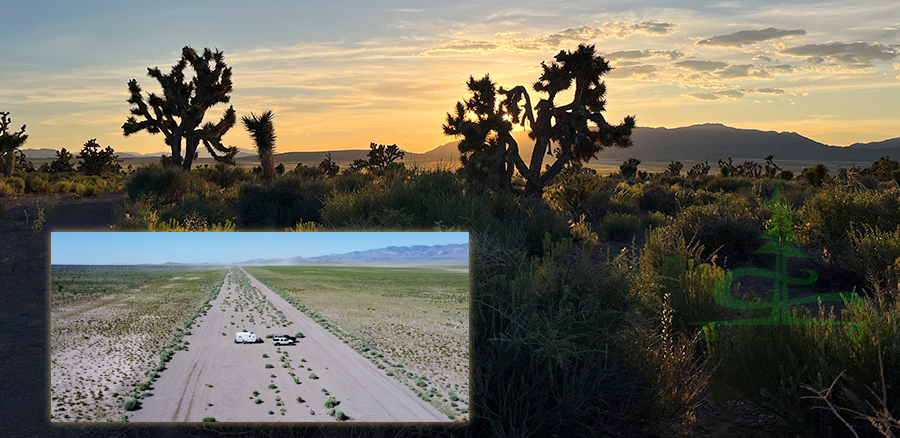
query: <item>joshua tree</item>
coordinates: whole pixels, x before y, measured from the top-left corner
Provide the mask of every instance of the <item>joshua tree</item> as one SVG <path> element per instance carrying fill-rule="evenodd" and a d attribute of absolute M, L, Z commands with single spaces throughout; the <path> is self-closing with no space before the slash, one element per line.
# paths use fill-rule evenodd
<path fill-rule="evenodd" d="M 205 49 L 201 57 L 190 46 L 184 46 L 181 60 L 173 66 L 169 74 L 164 74 L 157 68 L 148 68 L 148 75 L 159 82 L 163 90 L 162 97 L 150 92 L 145 104 L 140 86 L 134 78 L 127 84 L 131 95 L 128 101 L 132 106 L 131 115 L 122 126 L 125 137 L 144 130 L 151 134 L 163 133 L 171 150 L 173 163 L 188 171 L 197 155 L 197 149 L 201 140 L 214 160 L 234 164 L 233 158 L 237 151 L 237 147 L 224 147 L 220 139 L 237 122 L 233 106 L 228 108 L 218 123 L 203 123 L 205 112 L 216 104 L 229 102 L 232 89 L 231 68 L 225 65 L 223 52 Z M 184 69 L 190 64 L 196 75 L 186 83 Z M 186 143 L 182 159 L 182 139 Z M 136 116 L 144 119 L 139 122 Z"/>
<path fill-rule="evenodd" d="M 74 158 L 72 154 L 64 148 L 60 149 L 62 150 L 57 151 L 57 158 L 48 165 L 50 172 L 70 172 L 74 171 L 74 166 L 72 162 L 73 158 Z"/>
<path fill-rule="evenodd" d="M 0 112 L 0 170 L 2 170 L 5 176 L 10 176 L 16 167 L 16 151 L 27 141 L 28 135 L 24 134 L 27 125 L 23 124 L 19 132 L 10 132 L 9 127 L 11 120 L 9 117 L 9 112 Z"/>
<path fill-rule="evenodd" d="M 331 156 L 331 152 L 326 153 L 326 157 L 323 161 L 319 163 L 318 167 L 326 176 L 330 178 L 336 176 L 340 170 L 339 165 L 333 162 Z"/>
<path fill-rule="evenodd" d="M 368 155 L 369 158 L 367 162 L 369 168 L 378 168 L 383 170 L 395 162 L 395 161 L 404 157 L 405 153 L 404 151 L 400 150 L 396 144 L 390 145 L 389 146 L 375 143 L 371 143 Z"/>
<path fill-rule="evenodd" d="M 620 173 L 623 177 L 628 178 L 633 178 L 637 175 L 638 171 L 638 166 L 641 162 L 641 160 L 632 157 L 625 161 L 620 165 Z"/>
<path fill-rule="evenodd" d="M 255 143 L 261 165 L 263 178 L 268 181 L 274 180 L 275 174 L 274 154 L 275 134 L 273 120 L 273 114 L 271 110 L 267 110 L 258 116 L 252 113 L 249 117 L 245 116 L 241 118 L 245 127 L 250 134 Z"/>
<path fill-rule="evenodd" d="M 500 184 L 510 188 L 513 170 L 517 170 L 526 181 L 526 193 L 537 195 L 571 161 L 580 164 L 588 161 L 607 147 L 625 148 L 632 145 L 630 136 L 635 123 L 634 116 L 627 116 L 622 124 L 610 125 L 601 114 L 605 109 L 606 84 L 599 79 L 611 69 L 607 62 L 595 53 L 594 45 L 579 45 L 576 51 L 560 51 L 550 65 L 542 63 L 543 72 L 533 87 L 534 91 L 548 94 L 533 107 L 531 98 L 525 86 L 520 85 L 508 90 L 502 87 L 498 89 L 488 75 L 478 81 L 471 76 L 467 84 L 472 95 L 470 99 L 457 103 L 455 114 L 447 114 L 447 122 L 443 127 L 445 134 L 464 137 L 458 146 L 467 174 L 498 177 Z M 536 142 L 529 164 L 519 154 L 518 145 L 511 135 L 514 123 L 531 126 L 530 138 Z M 558 106 L 555 100 L 561 92 L 569 89 L 574 84 L 573 101 Z M 556 160 L 543 171 L 544 155 L 555 155 Z M 498 105 L 498 94 L 504 98 Z M 519 106 L 524 98 L 524 107 Z"/>
<path fill-rule="evenodd" d="M 100 145 L 96 141 L 96 139 L 92 139 L 85 143 L 82 150 L 76 158 L 82 160 L 77 170 L 87 175 L 100 175 L 116 173 L 121 170 L 120 160 L 109 145 L 104 149 L 100 149 Z"/>

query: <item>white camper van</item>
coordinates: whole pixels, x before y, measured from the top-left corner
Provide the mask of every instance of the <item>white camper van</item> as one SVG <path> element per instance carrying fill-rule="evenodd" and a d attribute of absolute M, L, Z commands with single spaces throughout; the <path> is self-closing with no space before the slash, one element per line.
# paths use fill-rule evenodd
<path fill-rule="evenodd" d="M 257 337 L 254 332 L 238 332 L 235 339 L 235 343 L 243 343 L 241 344 L 250 343 L 257 343 Z"/>

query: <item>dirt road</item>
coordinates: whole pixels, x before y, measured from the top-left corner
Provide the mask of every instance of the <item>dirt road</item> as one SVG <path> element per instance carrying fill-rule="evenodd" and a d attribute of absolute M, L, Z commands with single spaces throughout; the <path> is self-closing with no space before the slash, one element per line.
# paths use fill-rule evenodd
<path fill-rule="evenodd" d="M 343 411 L 350 421 L 373 422 L 446 422 L 450 420 L 402 384 L 388 376 L 325 329 L 242 270 L 234 270 L 229 273 L 217 298 L 211 302 L 212 306 L 184 338 L 189 342 L 189 350 L 177 352 L 151 388 L 145 392 L 140 408 L 129 415 L 130 422 L 198 422 L 209 416 L 221 422 L 336 422 L 336 418 L 328 415 L 327 401 L 332 397 L 337 403 L 333 409 Z M 276 346 L 264 335 L 281 333 L 293 335 L 301 331 L 305 336 L 290 346 Z M 235 333 L 244 329 L 257 334 L 264 341 L 256 344 L 234 344 Z"/>

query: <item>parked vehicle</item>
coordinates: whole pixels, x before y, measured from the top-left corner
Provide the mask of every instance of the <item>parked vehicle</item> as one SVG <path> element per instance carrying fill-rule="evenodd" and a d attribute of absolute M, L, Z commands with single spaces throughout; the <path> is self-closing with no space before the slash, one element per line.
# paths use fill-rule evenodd
<path fill-rule="evenodd" d="M 286 335 L 276 334 L 277 335 L 273 335 L 273 345 L 292 345 L 294 344 L 294 340 L 287 336 Z"/>
<path fill-rule="evenodd" d="M 254 343 L 258 342 L 258 339 L 254 332 L 238 332 L 235 339 L 235 343 L 240 343 L 244 344 L 249 343 Z"/>

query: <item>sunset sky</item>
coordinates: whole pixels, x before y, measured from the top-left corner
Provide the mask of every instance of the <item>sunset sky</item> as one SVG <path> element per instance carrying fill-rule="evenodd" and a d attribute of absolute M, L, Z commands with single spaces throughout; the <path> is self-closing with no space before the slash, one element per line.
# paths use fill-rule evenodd
<path fill-rule="evenodd" d="M 740 128 L 796 132 L 826 144 L 841 145 L 900 137 L 900 3 L 896 1 L 762 2 L 574 1 L 457 2 L 433 1 L 344 1 L 326 2 L 205 0 L 144 2 L 35 0 L 4 4 L 0 20 L 0 111 L 9 111 L 16 129 L 27 123 L 28 148 L 76 149 L 92 137 L 118 151 L 149 152 L 167 151 L 162 135 L 138 134 L 123 138 L 121 126 L 129 114 L 127 82 L 135 77 L 146 91 L 159 91 L 158 84 L 146 75 L 147 67 L 157 66 L 166 73 L 179 58 L 182 46 L 219 48 L 233 71 L 232 103 L 239 116 L 271 109 L 275 115 L 277 152 L 353 149 L 367 149 L 370 142 L 395 144 L 411 152 L 424 152 L 452 140 L 441 132 L 446 113 L 465 96 L 465 80 L 488 73 L 500 86 L 530 85 L 537 79 L 541 61 L 549 61 L 561 50 L 574 50 L 579 43 L 594 44 L 616 69 L 607 77 L 608 120 L 615 122 L 632 113 L 640 126 L 669 128 L 714 122 Z M 240 123 L 225 135 L 224 144 L 252 149 L 252 141 Z M 220 105 L 207 112 L 207 120 L 217 120 L 228 106 Z"/>

